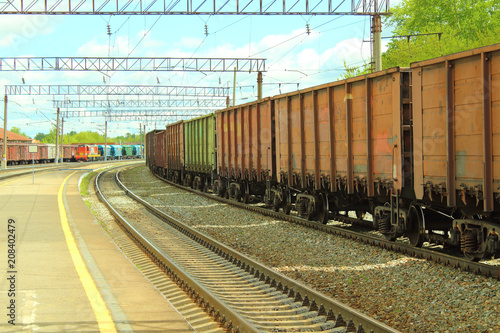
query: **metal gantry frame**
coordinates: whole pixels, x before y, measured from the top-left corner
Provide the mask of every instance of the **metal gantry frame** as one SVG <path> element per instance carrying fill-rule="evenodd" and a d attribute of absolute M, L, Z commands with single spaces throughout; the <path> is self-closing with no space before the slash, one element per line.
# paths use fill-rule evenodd
<path fill-rule="evenodd" d="M 227 102 L 229 91 L 229 87 L 207 87 L 185 86 L 163 86 L 157 85 L 153 86 L 133 85 L 5 85 L 4 108 L 4 137 L 2 163 L 2 169 L 6 169 L 7 159 L 7 138 L 6 140 L 8 95 L 62 95 L 66 96 L 70 95 L 127 96 L 133 95 L 142 96 L 146 95 L 155 96 L 185 96 L 196 97 L 203 101 L 203 98 L 220 99 L 222 103 Z M 150 113 L 128 114 L 111 113 L 107 110 L 108 114 L 106 120 L 106 125 L 108 120 L 121 120 L 134 121 L 140 118 L 149 117 L 149 120 L 174 119 L 181 115 L 165 114 L 161 114 L 158 112 L 166 112 L 161 110 L 150 111 Z M 56 136 L 59 137 L 59 127 L 60 107 L 57 107 L 57 127 Z M 198 113 L 190 110 L 187 114 L 193 116 L 206 114 L 207 111 L 201 113 L 198 108 Z M 59 156 L 59 147 L 56 143 L 56 164 Z M 107 100 L 108 103 L 113 100 Z"/>
<path fill-rule="evenodd" d="M 165 111 L 163 110 L 153 110 L 141 109 L 139 110 L 96 110 L 88 111 L 90 110 L 80 111 L 60 111 L 61 115 L 66 118 L 75 117 L 79 118 L 90 117 L 104 117 L 106 121 L 166 121 L 167 123 L 205 115 L 211 112 L 211 110 L 205 110 L 201 109 L 188 111 L 182 109 Z"/>
<path fill-rule="evenodd" d="M 153 99 L 149 100 L 139 99 L 113 99 L 73 100 L 68 99 L 62 100 L 53 100 L 53 107 L 68 108 L 72 109 L 76 108 L 135 108 L 139 107 L 146 108 L 150 107 L 169 108 L 199 108 L 216 110 L 226 107 L 226 98 L 217 98 L 213 97 L 213 98 L 165 99 Z"/>
<path fill-rule="evenodd" d="M 181 96 L 190 96 L 197 97 L 201 96 L 212 97 L 222 97 L 226 98 L 229 94 L 229 87 L 207 87 L 185 86 L 171 86 L 149 85 L 5 85 L 5 95 L 102 95 L 106 96 L 111 95 L 138 95 L 142 96 L 146 95 Z"/>
<path fill-rule="evenodd" d="M 389 14 L 390 5 L 389 0 L 351 0 L 350 10 L 339 11 L 339 7 L 344 4 L 346 0 L 288 0 L 267 2 L 250 0 L 215 0 L 211 1 L 201 0 L 173 1 L 165 0 L 118 0 L 114 1 L 104 0 L 82 0 L 78 1 L 64 0 L 8 0 L 0 6 L 0 14 L 18 14 L 75 15 L 379 15 Z"/>
<path fill-rule="evenodd" d="M 227 72 L 231 71 L 244 72 L 265 72 L 265 58 L 173 58 L 167 57 L 163 58 L 135 57 L 2 57 L 0 60 L 0 71 L 97 71 L 101 72 L 110 71 L 155 71 L 153 72 L 166 71 L 201 72 Z"/>

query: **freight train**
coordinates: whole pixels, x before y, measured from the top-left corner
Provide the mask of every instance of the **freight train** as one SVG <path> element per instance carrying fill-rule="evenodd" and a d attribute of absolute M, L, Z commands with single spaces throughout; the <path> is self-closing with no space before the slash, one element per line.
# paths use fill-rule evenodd
<path fill-rule="evenodd" d="M 148 132 L 146 138 L 146 163 L 153 172 L 164 178 L 206 191 L 210 189 L 218 195 L 246 201 L 252 196 L 258 198 L 275 209 L 288 213 L 293 209 L 305 219 L 316 218 L 323 224 L 338 214 L 353 212 L 361 220 L 369 212 L 372 216 L 372 223 L 388 240 L 406 235 L 413 246 L 422 246 L 424 241 L 459 247 L 468 259 L 477 260 L 500 254 L 500 244 L 497 229 L 500 223 L 500 44 L 429 60 L 412 63 L 410 68 L 395 68 L 310 88 L 224 109 L 202 117 L 169 125 L 165 129 Z"/>
<path fill-rule="evenodd" d="M 34 163 L 54 163 L 56 156 L 56 148 L 55 144 L 38 144 L 16 143 L 7 143 L 7 159 L 8 165 L 31 164 L 34 159 Z M 98 150 L 100 146 L 89 144 L 74 144 L 70 145 L 63 145 L 63 162 L 78 161 L 96 161 L 103 160 L 102 150 Z M 114 145 L 108 147 L 109 154 L 107 160 L 115 159 L 142 158 L 142 145 Z M 29 145 L 36 145 L 38 148 L 36 153 L 32 156 L 28 149 Z M 0 145 L 0 155 L 3 155 L 3 145 Z"/>

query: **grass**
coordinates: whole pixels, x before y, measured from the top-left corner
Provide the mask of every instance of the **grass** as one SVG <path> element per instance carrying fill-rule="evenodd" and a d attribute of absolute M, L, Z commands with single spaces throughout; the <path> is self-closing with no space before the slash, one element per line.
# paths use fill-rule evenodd
<path fill-rule="evenodd" d="M 98 171 L 95 171 L 88 173 L 82 180 L 80 184 L 80 195 L 81 195 L 84 202 L 96 219 L 97 221 L 102 227 L 106 232 L 107 230 L 107 225 L 98 218 L 98 214 L 96 212 L 93 208 L 92 204 L 89 199 L 90 194 L 89 189 L 91 185 L 91 181 Z"/>
<path fill-rule="evenodd" d="M 90 193 L 88 189 L 92 178 L 97 172 L 98 171 L 94 171 L 89 173 L 82 179 L 82 180 L 80 184 L 80 194 L 82 197 L 86 197 L 89 196 Z"/>

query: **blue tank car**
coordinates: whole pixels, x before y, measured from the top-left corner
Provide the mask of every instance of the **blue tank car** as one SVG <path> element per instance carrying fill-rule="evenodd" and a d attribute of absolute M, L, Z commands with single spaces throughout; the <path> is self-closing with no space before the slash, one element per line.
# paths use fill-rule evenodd
<path fill-rule="evenodd" d="M 106 156 L 106 158 L 107 160 L 111 159 L 111 148 L 108 144 L 106 147 L 106 154 L 104 154 L 104 145 L 98 145 L 98 149 L 101 156 Z"/>
<path fill-rule="evenodd" d="M 111 155 L 113 159 L 122 159 L 122 145 L 111 145 Z"/>

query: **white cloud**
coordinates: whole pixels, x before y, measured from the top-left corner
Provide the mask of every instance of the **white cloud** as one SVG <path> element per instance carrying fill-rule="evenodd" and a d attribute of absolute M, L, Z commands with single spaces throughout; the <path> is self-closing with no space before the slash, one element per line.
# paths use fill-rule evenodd
<path fill-rule="evenodd" d="M 15 51 L 21 50 L 23 46 L 29 45 L 30 41 L 38 36 L 51 34 L 63 19 L 52 17 L 45 15 L 22 16 L 16 15 L 4 15 L 0 21 L 0 30 L 2 33 L 0 36 L 0 46 L 9 47 Z"/>

